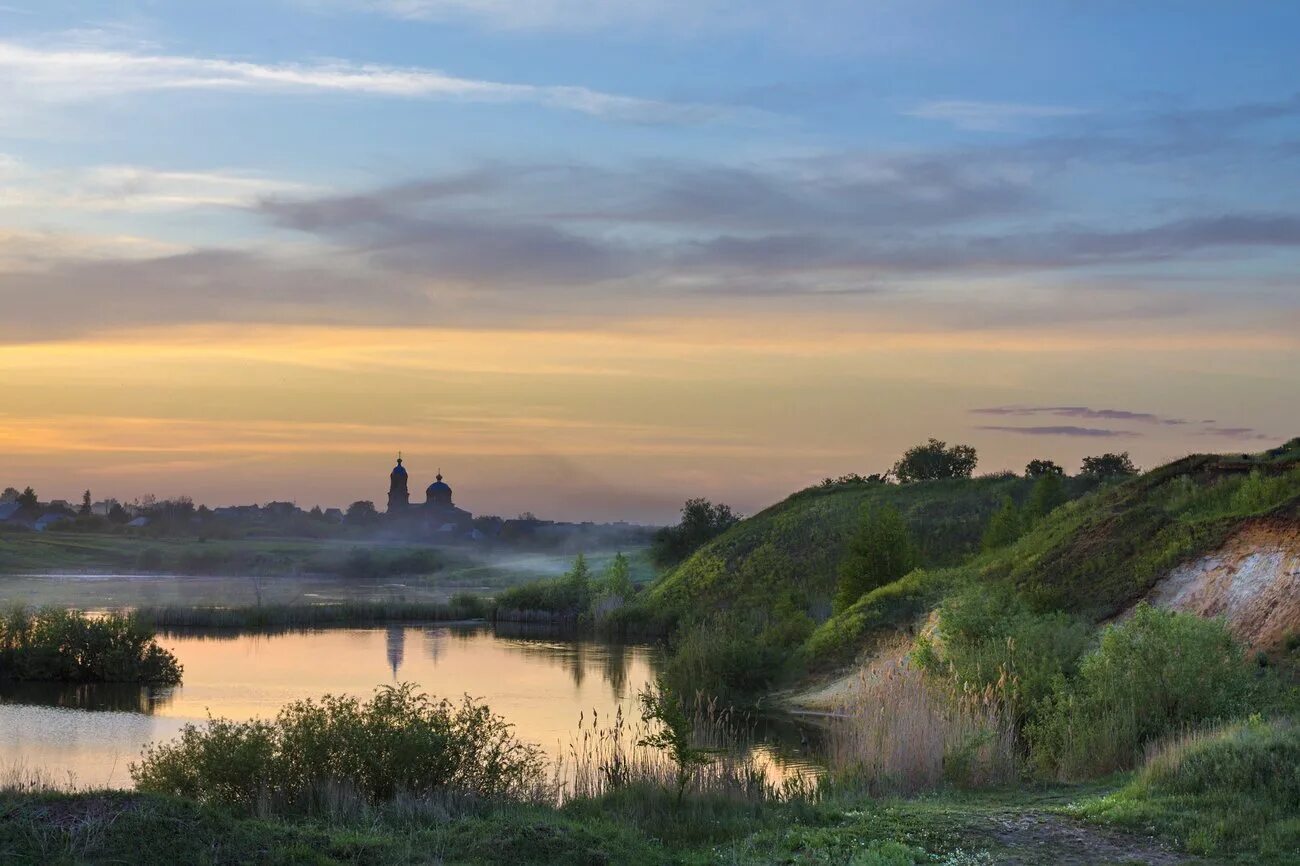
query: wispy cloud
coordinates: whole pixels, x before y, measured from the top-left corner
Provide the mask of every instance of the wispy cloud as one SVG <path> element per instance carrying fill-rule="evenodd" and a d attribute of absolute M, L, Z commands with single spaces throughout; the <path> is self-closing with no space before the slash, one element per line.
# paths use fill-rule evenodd
<path fill-rule="evenodd" d="M 1186 428 L 1198 435 L 1230 438 L 1267 440 L 1273 438 L 1253 428 L 1218 426 L 1214 420 L 1197 421 L 1165 416 L 1151 412 L 1077 406 L 1054 406 L 1012 405 L 971 409 L 971 414 L 1010 417 L 1028 417 L 1045 415 L 1070 418 L 1124 421 L 1142 424 Z M 1039 426 L 1029 427 L 1007 426 L 979 426 L 978 429 L 1034 435 L 1115 436 L 1142 436 L 1136 431 L 1108 430 L 1069 426 Z"/>
<path fill-rule="evenodd" d="M 1187 423 L 1184 419 L 1165 418 L 1151 412 L 1138 412 L 1105 408 L 1100 409 L 1081 406 L 1028 406 L 1019 405 L 977 408 L 970 411 L 974 414 L 1006 416 L 1027 416 L 1047 414 L 1063 417 L 1130 421 L 1179 425 Z"/>
<path fill-rule="evenodd" d="M 975 429 L 1036 436 L 1063 436 L 1093 438 L 1106 438 L 1139 435 L 1127 431 L 1066 425 L 1021 427 L 1013 426 L 983 425 Z"/>
<path fill-rule="evenodd" d="M 946 122 L 962 129 L 981 131 L 997 131 L 1015 128 L 1028 121 L 1063 118 L 1085 114 L 1083 109 L 1065 106 L 965 100 L 946 100 L 922 103 L 904 112 L 905 115 L 921 119 Z"/>
<path fill-rule="evenodd" d="M 228 207 L 247 206 L 259 198 L 271 195 L 307 195 L 315 191 L 312 186 L 245 172 L 160 170 L 131 165 L 111 165 L 53 169 L 45 169 L 0 154 L 0 208 L 20 208 L 27 212 L 36 209 L 103 211 L 165 211 L 205 206 Z"/>
<path fill-rule="evenodd" d="M 684 124 L 705 122 L 733 113 L 731 109 L 710 105 L 661 101 L 605 92 L 582 86 L 521 84 L 460 77 L 434 69 L 357 63 L 339 60 L 298 63 L 268 64 L 213 58 L 90 48 L 33 46 L 0 40 L 0 96 L 19 103 L 77 102 L 132 93 L 189 90 L 284 94 L 305 93 L 332 93 L 394 98 L 496 103 L 528 103 L 611 119 L 650 124 Z"/>

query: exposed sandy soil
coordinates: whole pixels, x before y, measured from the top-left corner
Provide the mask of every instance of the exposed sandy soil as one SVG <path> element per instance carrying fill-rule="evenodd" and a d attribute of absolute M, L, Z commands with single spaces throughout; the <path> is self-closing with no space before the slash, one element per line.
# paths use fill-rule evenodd
<path fill-rule="evenodd" d="M 1208 617 L 1223 616 L 1235 635 L 1252 648 L 1268 651 L 1279 649 L 1289 635 L 1300 633 L 1300 525 L 1292 521 L 1259 521 L 1247 523 L 1219 549 L 1176 568 L 1153 587 L 1146 600 L 1155 605 Z"/>

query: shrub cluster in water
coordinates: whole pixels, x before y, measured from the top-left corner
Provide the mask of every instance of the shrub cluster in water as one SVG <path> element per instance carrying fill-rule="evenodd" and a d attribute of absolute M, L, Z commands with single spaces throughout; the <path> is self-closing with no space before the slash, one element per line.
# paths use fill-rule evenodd
<path fill-rule="evenodd" d="M 327 695 L 318 701 L 304 700 L 285 705 L 273 721 L 210 719 L 206 726 L 187 725 L 175 741 L 147 746 L 139 763 L 130 765 L 138 789 L 224 804 L 251 813 L 324 811 L 343 794 L 376 804 L 403 795 L 420 797 L 439 794 L 477 798 L 534 799 L 545 787 L 545 763 L 539 749 L 516 738 L 510 724 L 467 696 L 461 704 L 431 698 L 412 684 L 380 687 L 369 701 Z"/>
<path fill-rule="evenodd" d="M 86 683 L 99 682 L 126 682 L 158 685 L 175 684 L 181 681 L 182 668 L 175 657 L 156 643 L 154 633 L 132 615 L 110 614 L 100 617 L 91 617 L 82 612 L 50 608 L 34 611 L 19 607 L 10 609 L 0 617 L 0 679 L 8 680 Z"/>

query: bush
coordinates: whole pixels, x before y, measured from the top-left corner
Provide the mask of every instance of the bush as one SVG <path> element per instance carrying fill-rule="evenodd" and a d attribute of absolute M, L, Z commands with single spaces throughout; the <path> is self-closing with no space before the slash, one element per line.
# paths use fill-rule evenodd
<path fill-rule="evenodd" d="M 1007 705 L 1017 723 L 1025 723 L 1038 703 L 1050 695 L 1058 679 L 1072 675 L 1089 642 L 1090 625 L 1062 612 L 1042 614 L 1031 611 L 1019 597 L 1005 588 L 973 585 L 947 599 L 939 609 L 937 632 L 933 638 L 921 637 L 912 658 L 929 674 L 949 678 L 958 693 L 980 693 L 993 688 Z"/>
<path fill-rule="evenodd" d="M 369 701 L 327 695 L 319 701 L 302 700 L 284 706 L 274 721 L 210 719 L 206 726 L 187 725 L 174 742 L 147 745 L 139 763 L 129 767 L 138 789 L 222 804 L 245 813 L 318 812 L 343 795 L 378 804 L 400 795 L 425 796 L 440 794 L 472 798 L 532 799 L 544 789 L 544 763 L 539 749 L 516 739 L 510 725 L 467 697 L 458 705 L 428 697 L 411 684 L 380 687 Z"/>
<path fill-rule="evenodd" d="M 744 617 L 734 614 L 721 614 L 695 623 L 679 630 L 664 668 L 665 683 L 677 694 L 689 697 L 701 695 L 717 698 L 722 705 L 743 704 L 764 693 L 776 679 L 788 657 L 788 646 L 803 638 L 797 635 L 782 634 L 752 617 Z M 807 629 L 811 631 L 811 621 L 807 621 Z"/>
<path fill-rule="evenodd" d="M 1064 778 L 1082 778 L 1133 766 L 1145 744 L 1181 727 L 1240 714 L 1253 688 L 1242 652 L 1221 622 L 1157 609 L 1141 603 L 1128 621 L 1105 628 L 1098 648 L 1083 658 L 1074 679 L 1058 678 L 1051 694 L 1045 699 L 1028 731 L 1035 762 L 1044 770 Z"/>
<path fill-rule="evenodd" d="M 34 612 L 16 606 L 0 617 L 0 679 L 83 683 L 102 682 L 124 682 L 163 685 L 180 683 L 182 669 L 175 657 L 157 645 L 153 632 L 132 615 L 113 614 L 92 618 L 79 611 L 49 608 Z"/>

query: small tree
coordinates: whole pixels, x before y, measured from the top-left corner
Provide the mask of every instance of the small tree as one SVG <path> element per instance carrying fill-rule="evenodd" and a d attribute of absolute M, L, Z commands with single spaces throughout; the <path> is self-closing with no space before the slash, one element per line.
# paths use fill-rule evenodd
<path fill-rule="evenodd" d="M 626 556 L 619 551 L 604 573 L 602 581 L 602 592 L 607 595 L 627 599 L 634 593 L 634 587 L 630 575 L 630 564 Z"/>
<path fill-rule="evenodd" d="M 84 516 L 89 516 L 92 514 L 91 501 L 91 493 L 88 489 L 83 492 L 82 503 L 79 510 L 79 515 Z"/>
<path fill-rule="evenodd" d="M 1066 502 L 1068 498 L 1062 476 L 1057 474 L 1046 474 L 1039 476 L 1032 490 L 1026 508 L 1027 516 L 1030 522 L 1034 522 L 1050 514 L 1053 510 Z"/>
<path fill-rule="evenodd" d="M 714 504 L 704 498 L 695 498 L 686 501 L 681 511 L 681 521 L 675 526 L 665 527 L 656 532 L 652 545 L 652 557 L 659 566 L 668 566 L 680 562 L 708 541 L 724 532 L 742 518 L 727 505 L 722 503 Z"/>
<path fill-rule="evenodd" d="M 357 501 L 348 506 L 346 518 L 349 523 L 360 525 L 372 524 L 378 520 L 378 513 L 372 501 Z"/>
<path fill-rule="evenodd" d="M 991 550 L 1011 544 L 1023 534 L 1025 527 L 1025 515 L 1010 496 L 1004 498 L 1001 505 L 991 518 L 983 536 L 982 545 L 985 550 Z"/>
<path fill-rule="evenodd" d="M 1065 475 L 1063 467 L 1051 460 L 1039 459 L 1033 459 L 1025 466 L 1025 477 L 1030 479 L 1046 476 L 1061 476 Z"/>
<path fill-rule="evenodd" d="M 1138 470 L 1130 458 L 1128 452 L 1123 452 L 1118 454 L 1110 453 L 1094 456 L 1084 457 L 1080 474 L 1085 477 L 1105 479 L 1128 477 L 1138 474 Z"/>
<path fill-rule="evenodd" d="M 708 753 L 692 744 L 693 724 L 686 714 L 679 699 L 660 678 L 651 686 L 646 686 L 639 694 L 642 711 L 642 720 L 649 732 L 638 740 L 638 744 L 665 752 L 673 763 L 676 771 L 676 803 L 680 805 L 687 787 L 699 767 L 709 763 Z"/>
<path fill-rule="evenodd" d="M 570 571 L 566 574 L 565 579 L 573 592 L 578 609 L 584 610 L 588 607 L 591 596 L 591 569 L 583 553 L 579 553 L 575 558 Z"/>
<path fill-rule="evenodd" d="M 36 493 L 31 486 L 27 486 L 18 497 L 17 501 L 24 509 L 31 510 L 35 509 L 39 506 L 39 501 Z"/>
<path fill-rule="evenodd" d="M 932 438 L 927 443 L 909 448 L 893 468 L 893 473 L 900 483 L 957 478 L 970 478 L 977 464 L 977 453 L 975 447 L 960 444 L 948 447 L 946 442 Z"/>
<path fill-rule="evenodd" d="M 917 553 L 906 524 L 896 509 L 886 506 L 877 510 L 864 509 L 858 530 L 850 541 L 839 567 L 839 579 L 833 604 L 837 612 L 849 607 L 867 592 L 897 580 L 915 568 L 917 563 Z"/>

